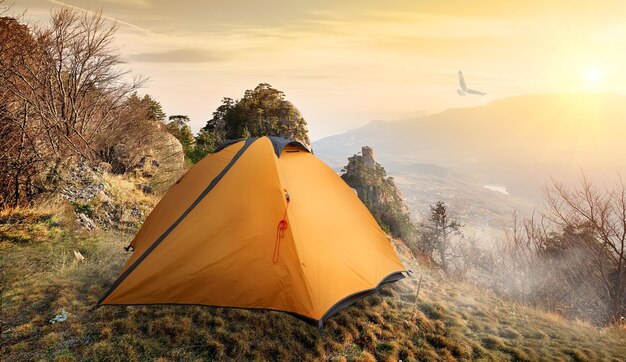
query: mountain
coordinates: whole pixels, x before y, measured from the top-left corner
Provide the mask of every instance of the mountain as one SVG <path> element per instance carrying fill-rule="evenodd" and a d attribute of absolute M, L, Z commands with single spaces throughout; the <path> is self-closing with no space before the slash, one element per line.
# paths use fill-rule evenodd
<path fill-rule="evenodd" d="M 626 97 L 618 94 L 588 94 L 530 95 L 501 99 L 486 105 L 472 108 L 449 109 L 437 114 L 390 122 L 376 121 L 345 133 L 321 139 L 313 144 L 316 155 L 338 171 L 345 165 L 347 157 L 357 152 L 365 145 L 375 148 L 378 160 L 395 179 L 413 211 L 418 215 L 437 198 L 453 204 L 468 220 L 477 218 L 484 224 L 497 223 L 514 208 L 527 211 L 540 205 L 543 185 L 552 178 L 571 183 L 579 177 L 582 170 L 596 181 L 607 183 L 616 181 L 616 171 L 626 172 L 626 143 L 624 137 L 626 130 Z"/>

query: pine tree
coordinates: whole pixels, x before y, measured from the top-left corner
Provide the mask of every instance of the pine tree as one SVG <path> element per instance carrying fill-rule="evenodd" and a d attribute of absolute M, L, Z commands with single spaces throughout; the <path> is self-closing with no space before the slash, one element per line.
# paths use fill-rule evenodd
<path fill-rule="evenodd" d="M 280 136 L 285 138 L 297 140 L 307 145 L 310 144 L 306 122 L 302 115 L 292 103 L 286 100 L 283 92 L 276 89 L 265 83 L 261 83 L 255 89 L 246 91 L 241 99 L 235 101 L 231 98 L 224 98 L 221 104 L 213 114 L 212 119 L 208 121 L 203 130 L 213 134 L 220 142 L 226 139 L 233 139 L 266 136 Z"/>
<path fill-rule="evenodd" d="M 190 160 L 193 158 L 193 154 L 195 146 L 195 139 L 191 130 L 188 124 L 190 120 L 188 116 L 184 115 L 174 115 L 169 117 L 169 121 L 167 125 L 166 125 L 169 132 L 177 138 L 183 146 L 183 150 L 186 158 Z"/>
<path fill-rule="evenodd" d="M 438 201 L 435 205 L 431 205 L 430 210 L 429 222 L 426 226 L 426 230 L 422 235 L 422 248 L 445 272 L 449 272 L 449 264 L 450 260 L 453 256 L 451 252 L 452 250 L 451 239 L 454 234 L 460 233 L 461 225 L 456 218 L 449 215 L 447 206 L 442 201 Z"/>

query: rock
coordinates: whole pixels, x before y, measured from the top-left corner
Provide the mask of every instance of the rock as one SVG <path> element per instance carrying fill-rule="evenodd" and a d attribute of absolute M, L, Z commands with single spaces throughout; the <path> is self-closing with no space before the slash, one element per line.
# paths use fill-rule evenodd
<path fill-rule="evenodd" d="M 150 173 L 148 177 L 160 177 L 165 183 L 175 181 L 185 169 L 184 151 L 181 143 L 166 128 L 162 122 L 151 120 L 138 121 L 136 126 L 119 135 L 115 143 L 98 151 L 99 157 L 110 164 L 112 168 L 111 172 L 117 174 L 123 174 L 134 171 L 139 176 L 144 172 Z M 159 172 L 152 171 L 159 167 Z"/>
<path fill-rule="evenodd" d="M 73 250 L 75 260 L 77 263 L 81 263 L 84 262 L 85 258 L 79 251 Z"/>
<path fill-rule="evenodd" d="M 364 146 L 360 155 L 355 155 L 349 158 L 345 170 L 341 177 L 349 186 L 357 191 L 358 196 L 383 228 L 389 230 L 392 235 L 407 240 L 411 239 L 415 232 L 415 227 L 412 222 L 410 214 L 399 190 L 395 184 L 392 177 L 388 177 L 383 167 L 375 161 L 374 150 L 370 147 Z"/>
<path fill-rule="evenodd" d="M 93 230 L 97 227 L 93 220 L 83 213 L 78 213 L 77 216 L 77 221 L 80 227 L 81 227 L 87 230 Z"/>
<path fill-rule="evenodd" d="M 139 161 L 136 163 L 134 167 L 137 169 L 143 169 L 147 162 L 148 156 L 142 156 Z"/>
<path fill-rule="evenodd" d="M 162 123 L 158 122 L 159 132 L 155 132 L 157 139 L 150 143 L 153 146 L 147 150 L 146 154 L 152 156 L 150 161 L 151 165 L 151 174 L 154 179 L 151 183 L 154 185 L 161 185 L 159 189 L 155 189 L 154 192 L 163 192 L 181 176 L 185 169 L 185 163 L 183 147 L 177 138 L 172 135 L 165 127 Z"/>
<path fill-rule="evenodd" d="M 368 146 L 363 146 L 362 149 L 362 159 L 365 165 L 371 166 L 375 166 L 376 164 L 375 158 L 374 155 L 374 149 Z"/>
<path fill-rule="evenodd" d="M 59 192 L 62 197 L 73 203 L 77 202 L 86 203 L 102 193 L 101 192 L 105 189 L 105 182 L 102 177 L 96 166 L 93 170 L 87 163 L 79 163 L 73 165 L 66 171 L 64 171 L 64 184 L 60 188 Z"/>
<path fill-rule="evenodd" d="M 136 172 L 128 173 L 127 176 L 104 177 L 111 164 L 104 162 L 93 165 L 83 162 L 72 163 L 68 162 L 59 172 L 62 181 L 53 196 L 66 200 L 72 205 L 75 212 L 75 223 L 77 228 L 88 230 L 102 229 L 106 230 L 133 231 L 140 226 L 148 212 L 154 206 L 152 198 L 146 198 L 136 194 L 120 191 L 130 187 L 141 191 L 145 194 L 153 194 L 157 192 L 152 184 L 138 178 Z M 150 156 L 145 155 L 141 163 L 145 168 L 158 173 L 154 166 L 159 163 Z"/>
<path fill-rule="evenodd" d="M 67 320 L 68 314 L 65 310 L 62 310 L 61 313 L 57 314 L 48 322 L 52 324 L 59 323 L 63 322 Z"/>
<path fill-rule="evenodd" d="M 130 215 L 134 218 L 142 218 L 144 215 L 142 211 L 138 208 L 136 207 L 132 207 L 130 210 Z"/>
<path fill-rule="evenodd" d="M 142 185 L 141 189 L 144 194 L 153 194 L 154 191 L 153 190 L 152 186 L 145 184 L 146 185 Z"/>
<path fill-rule="evenodd" d="M 100 162 L 97 167 L 100 172 L 103 173 L 110 173 L 112 170 L 112 165 L 106 162 Z"/>

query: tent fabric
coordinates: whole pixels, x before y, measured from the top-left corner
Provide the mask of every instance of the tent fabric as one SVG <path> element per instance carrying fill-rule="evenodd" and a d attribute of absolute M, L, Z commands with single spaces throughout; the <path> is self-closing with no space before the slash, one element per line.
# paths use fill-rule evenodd
<path fill-rule="evenodd" d="M 286 312 L 318 325 L 343 308 L 362 297 L 375 291 L 380 285 L 401 279 L 405 270 L 387 237 L 367 209 L 344 181 L 300 143 L 274 137 L 260 137 L 234 142 L 207 156 L 195 165 L 171 187 L 148 217 L 131 243 L 134 249 L 117 280 L 97 305 L 183 304 L 273 310 Z M 278 260 L 273 262 L 273 251 L 278 244 L 279 250 Z M 286 228 L 282 231 L 276 228 L 285 216 Z"/>

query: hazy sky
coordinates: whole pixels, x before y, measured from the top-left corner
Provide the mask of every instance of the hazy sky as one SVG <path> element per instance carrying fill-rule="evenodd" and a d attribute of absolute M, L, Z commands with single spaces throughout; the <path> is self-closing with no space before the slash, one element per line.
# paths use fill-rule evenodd
<path fill-rule="evenodd" d="M 66 4 L 89 10 L 103 9 L 107 16 L 119 22 L 118 39 L 120 50 L 135 73 L 150 77 L 151 81 L 144 90 L 158 99 L 168 114 L 189 114 L 194 131 L 202 126 L 224 97 L 237 98 L 260 82 L 266 82 L 283 91 L 305 116 L 313 139 L 341 132 L 375 119 L 384 120 L 406 118 L 424 111 L 433 112 L 448 108 L 478 105 L 502 97 L 520 94 L 590 90 L 622 93 L 626 80 L 626 1 L 455 1 L 433 0 L 411 1 L 300 1 L 294 0 L 262 1 L 68 0 L 15 0 L 14 11 L 28 10 L 26 19 L 46 24 L 51 10 Z M 461 97 L 456 94 L 458 70 L 463 70 L 469 86 L 489 93 L 483 97 Z"/>

